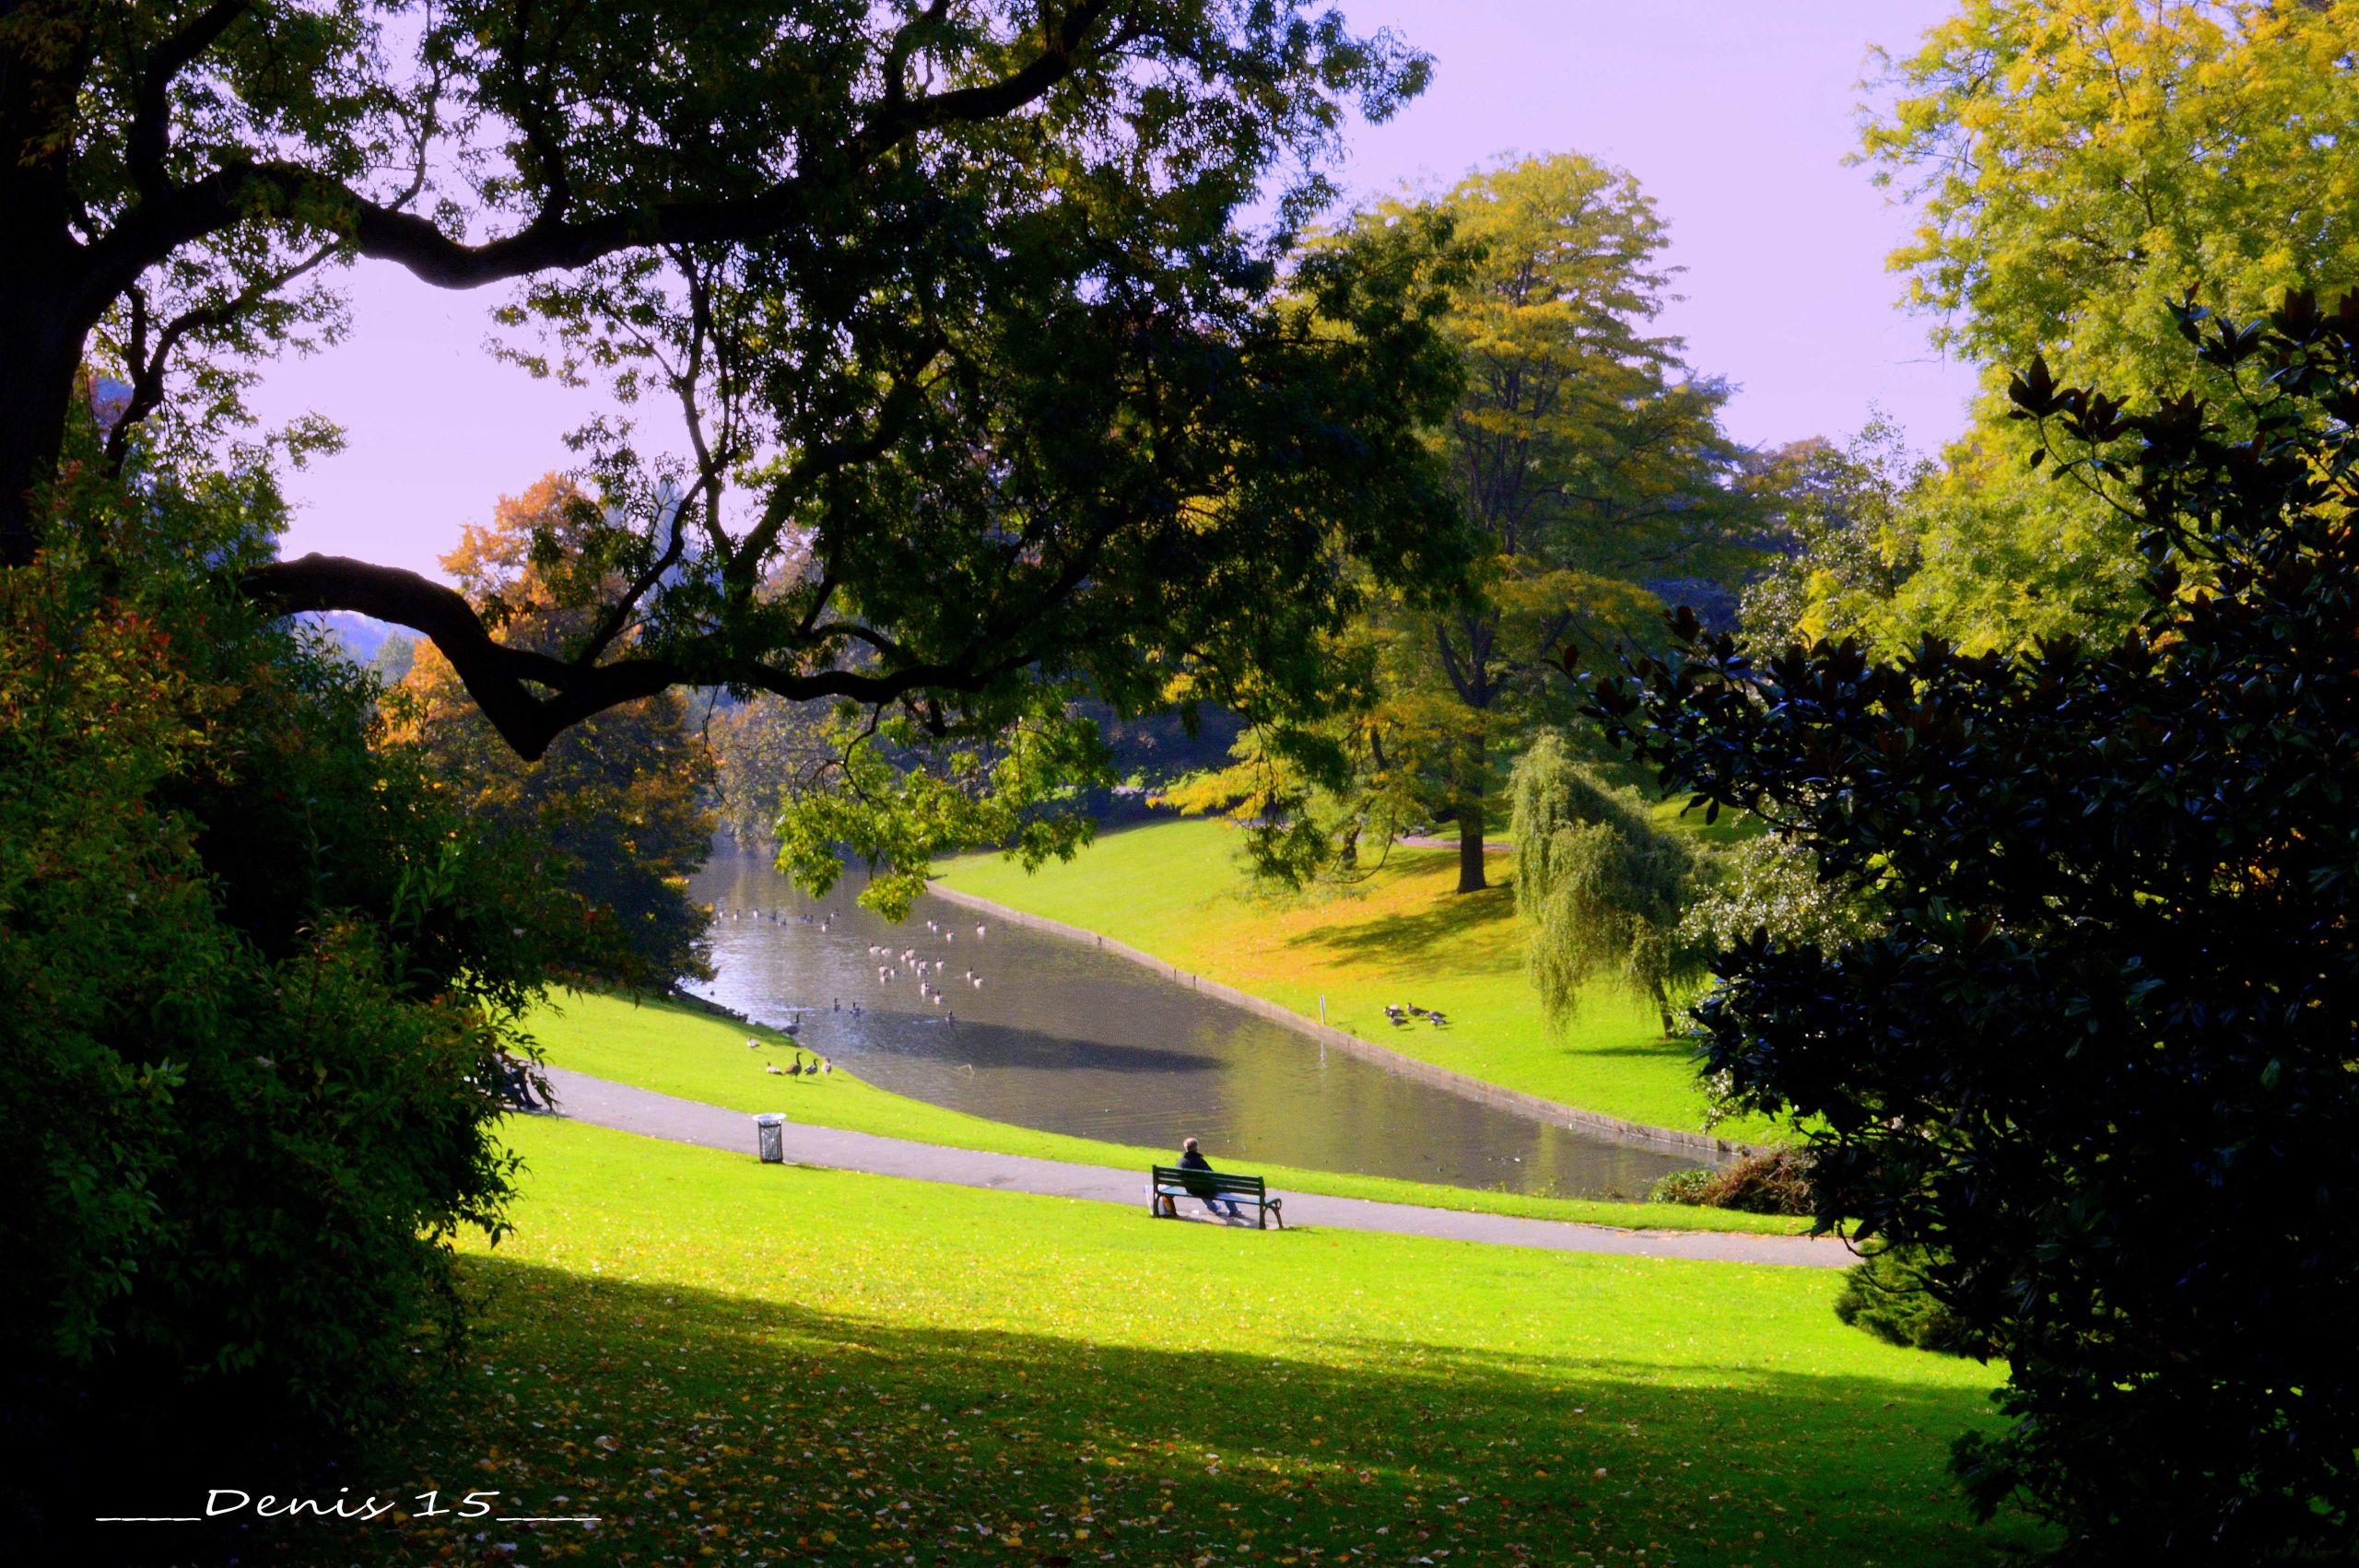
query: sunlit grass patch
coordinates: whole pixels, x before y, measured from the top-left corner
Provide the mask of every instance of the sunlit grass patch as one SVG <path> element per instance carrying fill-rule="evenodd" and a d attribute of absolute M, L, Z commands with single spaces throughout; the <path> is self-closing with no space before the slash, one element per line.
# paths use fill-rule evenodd
<path fill-rule="evenodd" d="M 1990 1368 L 1890 1348 L 1836 1323 L 1820 1271 L 1595 1258 L 1351 1233 L 1252 1233 L 1158 1223 L 1123 1209 L 793 1168 L 556 1122 L 515 1128 L 533 1168 L 516 1236 L 467 1269 L 487 1305 L 481 1340 L 431 1409 L 371 1458 L 366 1481 L 381 1492 L 499 1488 L 503 1510 L 600 1514 L 601 1526 L 472 1527 L 449 1521 L 334 1530 L 339 1562 L 599 1562 L 1416 1563 L 1947 1564 L 1982 1562 L 2023 1529 L 1970 1530 L 1942 1474 L 1948 1437 L 1983 1421 Z"/>

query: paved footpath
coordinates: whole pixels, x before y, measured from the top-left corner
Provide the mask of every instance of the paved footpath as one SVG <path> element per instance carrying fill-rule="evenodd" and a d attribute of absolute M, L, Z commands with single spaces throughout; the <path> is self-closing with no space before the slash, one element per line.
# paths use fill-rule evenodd
<path fill-rule="evenodd" d="M 1846 1245 L 1831 1237 L 1637 1230 L 1438 1209 L 1315 1194 L 1285 1193 L 1283 1205 L 1288 1225 L 1321 1226 L 1572 1251 L 1654 1258 L 1844 1268 L 1856 1260 Z M 1144 1212 L 1145 1172 L 959 1149 L 789 1121 L 783 1129 L 786 1159 L 796 1164 L 1000 1190 L 1124 1204 Z M 559 1115 L 598 1126 L 745 1154 L 755 1153 L 755 1125 L 751 1115 L 551 1067 L 546 1070 Z"/>

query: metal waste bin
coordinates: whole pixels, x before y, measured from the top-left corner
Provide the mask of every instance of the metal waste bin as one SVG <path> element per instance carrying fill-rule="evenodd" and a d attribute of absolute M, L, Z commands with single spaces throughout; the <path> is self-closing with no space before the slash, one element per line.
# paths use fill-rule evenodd
<path fill-rule="evenodd" d="M 783 1129 L 786 1119 L 781 1114 L 768 1113 L 756 1116 L 758 1157 L 764 1163 L 784 1163 L 783 1141 Z"/>

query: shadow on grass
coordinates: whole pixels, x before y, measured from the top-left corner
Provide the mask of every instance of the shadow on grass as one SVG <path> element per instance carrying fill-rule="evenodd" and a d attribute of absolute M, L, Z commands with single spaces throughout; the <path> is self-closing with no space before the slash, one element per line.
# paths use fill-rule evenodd
<path fill-rule="evenodd" d="M 1320 955 L 1332 962 L 1363 963 L 1396 968 L 1445 961 L 1456 968 L 1463 968 L 1469 942 L 1504 942 L 1512 939 L 1512 890 L 1496 886 L 1480 894 L 1442 895 L 1414 913 L 1393 914 L 1322 927 L 1289 937 L 1285 945 L 1290 949 Z"/>
<path fill-rule="evenodd" d="M 914 1328 L 698 1289 L 603 1281 L 541 1265 L 476 1260 L 467 1271 L 490 1300 L 479 1341 L 455 1376 L 434 1385 L 408 1429 L 380 1445 L 366 1473 L 380 1497 L 497 1488 L 500 1514 L 597 1514 L 600 1525 L 480 1525 L 452 1520 L 278 1525 L 252 1542 L 258 1562 L 539 1562 L 547 1548 L 582 1544 L 596 1562 L 735 1560 L 823 1562 L 1219 1564 L 1274 1562 L 1594 1562 L 1936 1564 L 1980 1562 L 2031 1534 L 2023 1525 L 1972 1530 L 1940 1472 L 1948 1435 L 1979 1416 L 1978 1394 L 1865 1378 L 1732 1371 L 1672 1387 L 1661 1368 L 1563 1355 L 1484 1352 L 1371 1339 L 1321 1342 L 1284 1323 L 1205 1322 L 1189 1343 L 1109 1344 L 1004 1327 Z M 975 1317 L 995 1316 L 1007 1304 L 978 1298 Z"/>

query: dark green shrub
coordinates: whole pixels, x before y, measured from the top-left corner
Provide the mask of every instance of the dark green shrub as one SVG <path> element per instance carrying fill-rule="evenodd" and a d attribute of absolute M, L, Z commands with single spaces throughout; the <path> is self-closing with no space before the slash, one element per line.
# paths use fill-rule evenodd
<path fill-rule="evenodd" d="M 1830 878 L 1873 894 L 1880 929 L 1833 951 L 1759 933 L 1731 942 L 1696 1013 L 1707 1072 L 1725 1075 L 1738 1104 L 1809 1127 L 1820 1218 L 1921 1255 L 1925 1288 L 2006 1355 L 2005 1428 L 1962 1437 L 1953 1465 L 1980 1513 L 2019 1502 L 2060 1524 L 2063 1553 L 2081 1563 L 2241 1563 L 2350 1554 L 2359 1544 L 2359 1144 L 2358 818 L 2350 796 L 2359 712 L 2359 293 L 2328 311 L 2298 293 L 2263 321 L 2233 324 L 2186 306 L 2189 391 L 2137 412 L 2094 390 L 2059 386 L 2037 361 L 2009 389 L 2046 464 L 2095 489 L 2139 527 L 2150 607 L 2130 633 L 2098 646 L 2051 640 L 2020 655 L 1970 655 L 1932 638 L 1887 663 L 1849 642 L 1790 647 L 1761 659 L 1681 617 L 1672 649 L 1594 686 L 1592 711 L 1674 790 L 1766 818 Z"/>
<path fill-rule="evenodd" d="M 1848 1270 L 1834 1307 L 1838 1319 L 1899 1346 L 1960 1355 L 1989 1356 L 1998 1349 L 1988 1334 L 1978 1333 L 1950 1311 L 1929 1289 L 1926 1254 L 1918 1248 L 1880 1248 L 1864 1254 L 1862 1261 Z"/>
<path fill-rule="evenodd" d="M 1771 1215 L 1809 1215 L 1815 1212 L 1810 1155 L 1800 1150 L 1778 1149 L 1746 1156 L 1713 1175 L 1696 1200 L 1708 1206 Z"/>

